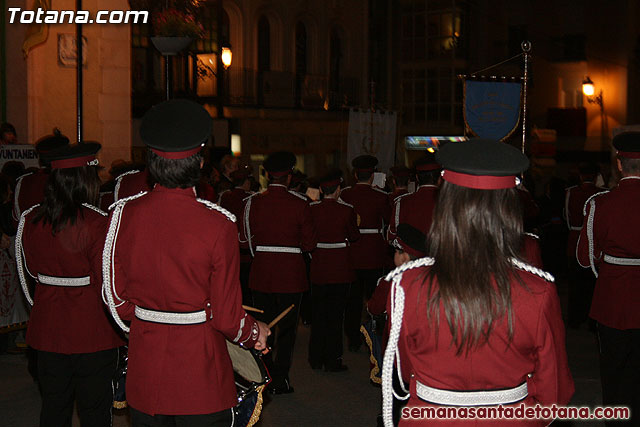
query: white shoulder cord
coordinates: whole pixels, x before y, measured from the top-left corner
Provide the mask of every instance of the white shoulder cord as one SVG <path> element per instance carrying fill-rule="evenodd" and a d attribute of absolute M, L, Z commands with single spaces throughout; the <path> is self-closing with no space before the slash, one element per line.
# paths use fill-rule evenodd
<path fill-rule="evenodd" d="M 212 210 L 215 210 L 226 216 L 229 220 L 235 223 L 236 221 L 236 217 L 231 212 L 212 202 L 208 200 L 197 198 L 196 199 L 198 202 L 203 204 Z"/>
<path fill-rule="evenodd" d="M 118 201 L 119 192 L 122 180 L 124 176 L 135 174 L 141 172 L 138 170 L 132 170 L 124 173 L 120 175 L 116 178 L 116 184 L 114 190 L 114 201 Z"/>
<path fill-rule="evenodd" d="M 249 216 L 252 198 L 253 197 L 249 197 L 246 204 L 244 212 L 244 219 L 245 231 L 251 255 L 253 257 L 255 256 L 252 244 L 250 227 L 249 220 Z"/>
<path fill-rule="evenodd" d="M 393 400 L 393 396 L 400 400 L 407 400 L 409 397 L 409 393 L 403 385 L 399 355 L 398 344 L 402 323 L 404 308 L 404 300 L 405 296 L 403 288 L 400 284 L 404 271 L 421 266 L 433 265 L 435 259 L 431 258 L 422 258 L 405 264 L 397 268 L 387 275 L 385 280 L 392 280 L 390 295 L 391 312 L 389 313 L 391 322 L 390 332 L 387 347 L 384 354 L 382 369 L 383 418 L 385 427 L 393 427 Z M 397 362 L 397 369 L 400 386 L 405 395 L 400 396 L 394 392 L 392 379 L 393 373 L 394 358 Z"/>
<path fill-rule="evenodd" d="M 94 211 L 103 216 L 108 216 L 108 213 L 102 210 L 95 206 L 91 205 L 87 203 L 82 203 L 82 207 L 83 206 Z"/>
<path fill-rule="evenodd" d="M 14 201 L 13 218 L 16 220 L 20 220 L 21 214 L 19 204 L 19 196 L 23 179 L 25 177 L 32 174 L 33 173 L 28 173 L 21 176 L 17 178 L 16 186 L 14 192 Z"/>
<path fill-rule="evenodd" d="M 598 273 L 595 267 L 594 252 L 594 240 L 593 231 L 595 211 L 596 207 L 594 198 L 589 201 L 591 207 L 587 221 L 587 234 L 589 254 L 589 261 L 591 269 L 597 279 Z"/>
<path fill-rule="evenodd" d="M 15 254 L 18 274 L 23 292 L 29 304 L 33 306 L 34 303 L 29 293 L 29 292 L 24 271 L 26 260 L 23 259 L 24 255 L 22 241 L 26 217 L 31 211 L 39 206 L 38 204 L 24 211 L 21 215 L 15 239 Z"/>
<path fill-rule="evenodd" d="M 103 275 L 103 285 L 102 289 L 103 299 L 108 306 L 112 316 L 120 328 L 125 332 L 129 332 L 129 328 L 124 323 L 117 312 L 117 307 L 121 306 L 125 301 L 118 296 L 115 285 L 115 269 L 113 259 L 115 253 L 117 237 L 119 230 L 122 213 L 126 202 L 143 196 L 147 192 L 142 192 L 136 195 L 122 199 L 115 203 L 105 242 L 103 253 L 102 271 Z M 114 300 L 114 295 L 120 301 L 117 306 Z"/>

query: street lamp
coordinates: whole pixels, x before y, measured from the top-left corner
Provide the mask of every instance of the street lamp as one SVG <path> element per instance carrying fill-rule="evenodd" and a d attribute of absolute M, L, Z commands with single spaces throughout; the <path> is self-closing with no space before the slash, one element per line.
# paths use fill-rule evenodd
<path fill-rule="evenodd" d="M 595 92 L 595 88 L 593 82 L 588 75 L 582 82 L 582 89 L 585 96 L 587 96 L 587 101 L 590 103 L 594 103 L 598 105 L 602 111 L 603 109 L 603 93 L 602 88 L 598 95 L 594 96 Z"/>
<path fill-rule="evenodd" d="M 221 58 L 225 71 L 231 65 L 232 61 L 232 55 L 231 46 L 227 45 L 223 45 L 221 49 Z"/>

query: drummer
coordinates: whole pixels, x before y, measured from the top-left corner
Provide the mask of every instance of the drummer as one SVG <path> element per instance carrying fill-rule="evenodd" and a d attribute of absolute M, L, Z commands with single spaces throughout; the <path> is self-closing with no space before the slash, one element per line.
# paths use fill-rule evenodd
<path fill-rule="evenodd" d="M 270 332 L 266 325 L 247 315 L 241 305 L 238 241 L 234 215 L 215 204 L 196 198 L 194 187 L 199 180 L 203 161 L 200 150 L 210 135 L 212 119 L 201 105 L 185 100 L 171 100 L 155 106 L 141 119 L 141 137 L 148 147 L 148 170 L 156 185 L 150 192 L 122 199 L 113 207 L 104 254 L 104 276 L 105 296 L 116 321 L 124 330 L 128 329 L 119 316 L 131 322 L 129 342 L 129 357 L 126 390 L 133 426 L 187 425 L 192 426 L 229 426 L 232 421 L 232 409 L 238 402 L 226 340 L 247 348 L 264 349 Z"/>
<path fill-rule="evenodd" d="M 428 242 L 428 255 L 433 256 L 411 262 L 389 274 L 387 278 L 393 280 L 388 307 L 391 318 L 391 330 L 383 364 L 383 409 L 386 425 L 390 427 L 394 355 L 399 354 L 399 376 L 410 382 L 409 403 L 403 410 L 400 425 L 476 425 L 479 420 L 409 419 L 413 408 L 448 406 L 452 407 L 509 405 L 522 402 L 526 405 L 566 405 L 574 393 L 574 384 L 568 366 L 565 344 L 565 334 L 558 295 L 551 275 L 525 263 L 520 256 L 522 221 L 515 178 L 528 167 L 528 159 L 516 148 L 496 141 L 477 139 L 462 143 L 449 143 L 438 151 L 437 158 L 445 170 Z M 493 419 L 490 425 L 547 425 L 550 420 L 513 420 Z"/>

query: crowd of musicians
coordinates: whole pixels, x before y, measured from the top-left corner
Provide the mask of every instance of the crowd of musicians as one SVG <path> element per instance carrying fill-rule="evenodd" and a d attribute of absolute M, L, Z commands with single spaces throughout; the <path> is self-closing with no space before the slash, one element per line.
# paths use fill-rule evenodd
<path fill-rule="evenodd" d="M 226 157 L 213 184 L 201 153 L 211 133 L 211 117 L 198 103 L 176 99 L 154 106 L 143 118 L 140 133 L 148 149 L 146 167 L 121 173 L 107 192 L 100 192 L 96 143 L 71 144 L 61 134 L 44 138 L 36 145 L 43 168 L 19 178 L 15 193 L 16 259 L 23 290 L 32 308 L 25 342 L 37 352 L 37 377 L 42 397 L 41 426 L 70 426 L 74 404 L 83 426 L 110 426 L 113 396 L 112 381 L 121 347 L 128 345 L 126 392 L 133 426 L 234 426 L 234 407 L 238 401 L 227 343 L 259 351 L 272 379 L 265 390 L 275 395 L 295 392 L 290 372 L 299 316 L 312 326 L 307 360 L 311 369 L 343 373 L 343 340 L 348 351 L 361 351 L 364 341 L 360 325 L 371 316 L 384 316 L 381 371 L 383 399 L 382 417 L 386 425 L 420 423 L 399 416 L 399 407 L 530 405 L 568 405 L 575 389 L 566 358 L 565 329 L 553 276 L 544 271 L 538 236 L 524 232 L 531 197 L 518 181 L 530 163 L 525 155 L 506 143 L 480 139 L 443 145 L 435 154 L 426 153 L 410 168 L 392 167 L 392 193 L 372 185 L 378 160 L 369 154 L 352 159 L 352 178 L 330 169 L 316 180 L 317 194 L 297 192 L 296 157 L 290 152 L 273 152 L 263 163 L 268 179 L 267 189 L 257 192 L 251 170 Z M 565 219 L 569 232 L 567 251 L 570 259 L 569 321 L 578 325 L 590 316 L 598 332 L 604 405 L 640 407 L 640 217 L 640 133 L 625 133 L 613 139 L 622 180 L 609 191 L 593 184 L 597 171 L 590 165 L 580 166 L 580 184 L 566 190 Z M 491 425 L 546 425 L 553 420 L 493 420 Z M 271 329 L 266 325 L 283 312 L 287 313 Z M 247 313 L 248 305 L 263 313 Z"/>

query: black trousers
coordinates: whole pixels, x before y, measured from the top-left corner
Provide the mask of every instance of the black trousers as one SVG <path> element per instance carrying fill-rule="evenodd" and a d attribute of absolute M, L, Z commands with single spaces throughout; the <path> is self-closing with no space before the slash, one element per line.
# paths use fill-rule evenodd
<path fill-rule="evenodd" d="M 233 418 L 232 413 L 232 409 L 229 409 L 209 414 L 185 415 L 161 415 L 157 414 L 153 416 L 134 409 L 130 408 L 131 421 L 133 427 L 231 427 Z"/>
<path fill-rule="evenodd" d="M 241 285 L 242 299 L 242 303 L 245 305 L 252 305 L 252 300 L 251 291 L 249 288 L 249 275 L 251 266 L 250 262 L 246 263 L 241 261 L 240 266 L 240 272 L 239 277 Z"/>
<path fill-rule="evenodd" d="M 363 298 L 369 300 L 374 291 L 378 280 L 383 275 L 383 268 L 378 269 L 356 270 L 356 282 L 352 283 L 348 293 L 345 313 L 344 328 L 349 347 L 355 347 L 360 345 L 362 341 L 360 327 L 362 322 Z"/>
<path fill-rule="evenodd" d="M 309 355 L 308 359 L 312 366 L 319 366 L 323 365 L 330 367 L 337 365 L 343 354 L 343 347 L 342 328 L 349 284 L 314 284 L 311 292 L 312 312 L 311 336 L 309 346 Z"/>
<path fill-rule="evenodd" d="M 630 407 L 632 417 L 630 425 L 640 426 L 640 329 L 633 329 L 621 330 L 608 327 L 598 323 L 598 333 L 600 344 L 600 366 L 603 395 L 603 405 L 624 406 Z M 619 425 L 621 424 L 609 421 L 607 425 Z"/>
<path fill-rule="evenodd" d="M 579 327 L 583 322 L 587 321 L 595 286 L 596 279 L 591 270 L 583 268 L 582 269 L 575 259 L 569 261 L 568 271 L 569 275 L 568 280 L 568 322 L 571 327 Z"/>
<path fill-rule="evenodd" d="M 111 427 L 113 398 L 112 380 L 116 369 L 118 356 L 116 348 L 93 353 L 73 354 L 69 355 L 42 351 L 38 351 L 38 376 L 42 401 L 42 406 L 40 418 L 40 427 L 64 427 L 72 425 L 72 415 L 75 400 L 77 403 L 78 414 L 82 426 L 93 427 Z"/>
<path fill-rule="evenodd" d="M 268 344 L 273 350 L 262 357 L 271 375 L 273 387 L 280 387 L 288 377 L 292 359 L 301 301 L 302 293 L 264 293 L 253 290 L 253 306 L 264 310 L 264 314 L 256 314 L 256 318 L 265 322 L 269 323 L 283 311 L 291 305 L 296 306 L 272 328 L 272 333 L 268 340 Z"/>

